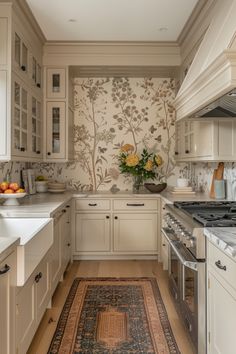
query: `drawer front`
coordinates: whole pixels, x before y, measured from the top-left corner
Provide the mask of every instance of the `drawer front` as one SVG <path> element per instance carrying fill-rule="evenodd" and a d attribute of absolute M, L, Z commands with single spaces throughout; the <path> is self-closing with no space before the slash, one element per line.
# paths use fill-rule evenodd
<path fill-rule="evenodd" d="M 212 243 L 208 242 L 208 264 L 213 268 L 215 272 L 225 279 L 230 285 L 236 289 L 236 262 L 235 262 L 226 255 L 219 249 L 214 245 Z"/>
<path fill-rule="evenodd" d="M 110 200 L 106 199 L 101 200 L 99 199 L 77 199 L 75 203 L 75 206 L 76 210 L 82 210 L 86 211 L 91 210 L 110 210 Z"/>
<path fill-rule="evenodd" d="M 131 200 L 114 200 L 113 205 L 115 210 L 123 211 L 124 210 L 133 210 L 131 211 L 138 210 L 158 210 L 159 201 L 158 200 L 138 199 L 133 199 L 135 200 L 129 199 Z"/>

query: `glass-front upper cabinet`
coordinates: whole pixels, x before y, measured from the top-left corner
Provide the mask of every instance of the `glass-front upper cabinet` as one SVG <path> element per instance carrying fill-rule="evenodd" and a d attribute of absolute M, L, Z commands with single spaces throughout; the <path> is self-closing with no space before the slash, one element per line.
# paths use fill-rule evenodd
<path fill-rule="evenodd" d="M 41 67 L 34 56 L 32 56 L 32 60 L 31 77 L 33 82 L 36 87 L 41 88 L 42 83 L 41 76 Z"/>
<path fill-rule="evenodd" d="M 13 119 L 13 150 L 16 155 L 25 156 L 28 152 L 28 93 L 26 88 L 19 81 L 15 80 L 14 83 L 14 96 L 13 100 L 14 105 L 13 106 L 14 110 Z"/>
<path fill-rule="evenodd" d="M 54 69 L 56 68 L 48 68 L 46 73 L 47 79 L 47 90 L 46 92 L 47 98 L 65 98 L 66 96 L 66 69 L 62 68 Z"/>
<path fill-rule="evenodd" d="M 17 67 L 22 71 L 28 73 L 28 49 L 26 45 L 20 36 L 15 32 L 14 43 L 14 60 Z"/>
<path fill-rule="evenodd" d="M 65 112 L 65 102 L 47 102 L 47 159 L 65 159 L 66 155 L 65 147 L 66 145 L 66 141 Z"/>
<path fill-rule="evenodd" d="M 32 155 L 37 155 L 34 157 L 40 157 L 42 154 L 42 128 L 41 107 L 41 102 L 38 100 L 33 96 L 31 98 L 31 149 Z"/>

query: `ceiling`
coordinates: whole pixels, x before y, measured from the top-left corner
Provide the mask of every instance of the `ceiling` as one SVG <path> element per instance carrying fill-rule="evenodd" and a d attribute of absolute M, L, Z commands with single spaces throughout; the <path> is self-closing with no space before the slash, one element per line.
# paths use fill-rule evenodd
<path fill-rule="evenodd" d="M 193 10 L 199 0 L 26 0 L 45 36 L 47 40 L 66 41 L 176 41 Z"/>

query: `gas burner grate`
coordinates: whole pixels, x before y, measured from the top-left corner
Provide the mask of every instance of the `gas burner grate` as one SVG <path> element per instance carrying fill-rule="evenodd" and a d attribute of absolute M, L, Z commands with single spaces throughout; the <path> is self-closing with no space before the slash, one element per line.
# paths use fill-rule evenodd
<path fill-rule="evenodd" d="M 194 219 L 199 222 L 203 225 L 209 227 L 235 227 L 236 225 L 236 213 L 195 213 L 197 214 L 192 214 L 193 219 Z"/>

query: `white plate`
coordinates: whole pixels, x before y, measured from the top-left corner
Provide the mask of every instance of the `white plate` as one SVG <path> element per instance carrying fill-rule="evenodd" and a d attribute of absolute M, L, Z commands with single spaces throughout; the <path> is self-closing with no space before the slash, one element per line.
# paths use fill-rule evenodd
<path fill-rule="evenodd" d="M 25 196 L 26 196 L 27 193 L 14 193 L 10 194 L 0 193 L 0 199 L 6 199 L 6 200 L 3 204 L 3 205 L 8 206 L 14 206 L 19 205 L 19 201 L 18 203 L 17 199 L 22 198 Z"/>
<path fill-rule="evenodd" d="M 62 193 L 66 191 L 66 189 L 48 189 L 48 192 L 55 193 Z"/>

